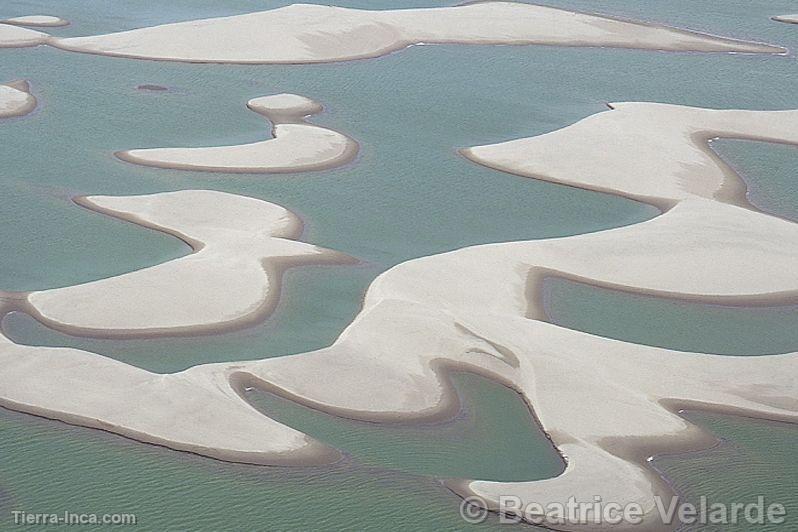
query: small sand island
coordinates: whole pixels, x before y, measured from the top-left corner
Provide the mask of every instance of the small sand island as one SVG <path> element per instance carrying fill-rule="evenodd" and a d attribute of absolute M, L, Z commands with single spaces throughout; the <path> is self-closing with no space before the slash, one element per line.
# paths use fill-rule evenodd
<path fill-rule="evenodd" d="M 28 82 L 24 80 L 17 80 L 6 84 L 0 85 L 0 118 L 6 118 L 23 116 L 33 111 L 37 105 L 37 99 L 30 93 L 30 86 Z"/>
<path fill-rule="evenodd" d="M 115 153 L 118 158 L 136 164 L 164 168 L 201 171 L 245 173 L 276 173 L 309 171 L 329 169 L 345 164 L 353 159 L 359 150 L 356 141 L 336 131 L 305 122 L 305 117 L 322 111 L 321 105 L 305 97 L 292 94 L 279 94 L 252 99 L 246 106 L 265 117 L 273 124 L 272 139 L 243 145 L 191 148 L 160 148 L 129 150 Z"/>
<path fill-rule="evenodd" d="M 728 39 L 668 27 L 515 2 L 480 2 L 454 7 L 373 11 L 311 4 L 297 4 L 261 12 L 218 18 L 161 25 L 112 34 L 52 40 L 51 44 L 66 50 L 122 57 L 197 62 L 240 63 L 307 63 L 340 61 L 381 56 L 416 44 L 493 44 L 595 46 L 680 51 L 759 53 L 783 53 L 785 49 L 765 44 Z"/>
<path fill-rule="evenodd" d="M 33 292 L 28 297 L 31 313 L 49 326 L 75 334 L 107 336 L 134 336 L 168 334 L 186 334 L 242 327 L 265 318 L 278 302 L 283 269 L 296 265 L 344 262 L 351 260 L 344 255 L 295 240 L 301 233 L 302 223 L 293 213 L 277 205 L 251 198 L 207 190 L 187 190 L 176 192 L 124 197 L 95 196 L 78 198 L 77 202 L 87 208 L 173 235 L 189 244 L 195 252 L 182 258 L 119 276 L 70 287 Z"/>
<path fill-rule="evenodd" d="M 780 22 L 794 24 L 798 24 L 798 14 L 791 14 L 793 15 L 788 15 L 776 16 L 772 17 L 772 20 Z"/>
<path fill-rule="evenodd" d="M 15 17 L 3 20 L 0 20 L 0 23 L 5 24 L 30 27 L 62 27 L 70 25 L 69 21 L 54 16 L 44 15 L 30 15 L 26 16 Z"/>

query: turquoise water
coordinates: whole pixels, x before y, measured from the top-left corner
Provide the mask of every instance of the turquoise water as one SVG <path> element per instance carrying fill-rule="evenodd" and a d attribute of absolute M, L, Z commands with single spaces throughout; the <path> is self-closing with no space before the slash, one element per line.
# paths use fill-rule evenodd
<path fill-rule="evenodd" d="M 783 504 L 787 514 L 784 524 L 747 525 L 743 522 L 735 525 L 727 524 L 720 527 L 693 527 L 686 530 L 715 530 L 747 532 L 753 530 L 765 532 L 781 532 L 798 530 L 798 471 L 795 454 L 798 449 L 798 426 L 791 424 L 762 421 L 730 416 L 721 416 L 700 412 L 688 412 L 685 417 L 711 431 L 719 440 L 718 446 L 710 450 L 655 458 L 654 466 L 672 480 L 673 486 L 682 501 L 698 504 L 703 494 L 710 503 L 723 503 L 729 505 L 733 503 L 756 503 L 759 496 L 764 497 L 765 505 L 774 504 Z"/>
<path fill-rule="evenodd" d="M 597 335 L 636 343 L 683 351 L 730 355 L 762 355 L 798 352 L 798 305 L 749 307 L 707 304 L 640 295 L 552 277 L 544 281 L 544 304 L 547 315 L 552 323 Z"/>
<path fill-rule="evenodd" d="M 0 180 L 5 200 L 0 207 L 0 290 L 29 290 L 68 285 L 127 272 L 188 253 L 177 239 L 78 208 L 70 198 L 82 194 L 136 194 L 188 188 L 207 188 L 249 195 L 284 205 L 306 220 L 304 240 L 348 253 L 363 261 L 359 267 L 299 268 L 287 274 L 284 298 L 273 317 L 258 327 L 218 336 L 116 342 L 71 338 L 50 331 L 22 315 L 7 316 L 3 329 L 20 343 L 78 346 L 158 372 L 175 371 L 198 363 L 284 355 L 329 345 L 357 312 L 365 288 L 378 273 L 401 261 L 479 243 L 571 235 L 634 223 L 656 216 L 654 208 L 615 197 L 502 174 L 472 164 L 457 155 L 456 148 L 544 133 L 605 109 L 604 101 L 656 101 L 703 106 L 770 109 L 798 108 L 795 56 L 733 56 L 547 47 L 431 46 L 415 48 L 374 60 L 302 67 L 197 65 L 127 60 L 68 53 L 48 48 L 0 50 L 0 80 L 28 78 L 42 105 L 33 115 L 0 123 Z M 447 430 L 355 427 L 283 404 L 286 419 L 335 442 L 351 453 L 351 460 L 331 468 L 258 468 L 223 464 L 128 441 L 114 436 L 10 413 L 0 414 L 0 515 L 17 508 L 33 511 L 135 511 L 143 517 L 143 530 L 254 528 L 355 528 L 462 529 L 455 498 L 433 476 L 475 472 L 494 478 L 515 473 L 540 478 L 553 473 L 547 460 L 529 461 L 515 472 L 500 457 L 530 452 L 532 424 L 509 427 L 495 412 L 519 407 L 511 398 L 476 381 L 460 385 L 478 416 Z M 270 176 L 209 174 L 136 167 L 114 159 L 113 151 L 140 147 L 233 144 L 265 138 L 269 125 L 244 107 L 249 98 L 277 92 L 297 92 L 322 102 L 328 111 L 313 120 L 356 137 L 362 149 L 355 163 L 327 172 Z M 165 22 L 252 11 L 291 3 L 249 0 L 126 0 L 4 0 L 0 17 L 46 12 L 72 20 L 73 26 L 51 31 L 59 35 L 93 34 Z M 637 17 L 798 48 L 797 27 L 771 22 L 769 16 L 795 11 L 792 1 L 667 2 L 563 0 L 547 4 Z M 765 209 L 794 213 L 798 195 L 790 183 L 791 148 L 720 142 L 714 146 L 743 173 L 756 191 Z M 724 474 L 723 460 L 709 463 L 701 489 L 721 493 L 730 482 L 748 494 L 760 488 L 746 484 L 746 470 Z M 786 467 L 796 440 L 769 438 L 756 458 L 771 470 Z M 461 457 L 498 428 L 518 437 L 489 440 L 496 452 L 464 466 Z M 759 352 L 792 337 L 784 328 L 755 341 Z M 762 426 L 741 420 L 730 438 L 763 431 Z M 363 0 L 337 4 L 373 8 L 396 7 L 394 2 Z M 170 92 L 146 93 L 134 88 L 143 83 L 166 85 Z M 676 482 L 692 483 L 691 470 L 673 469 Z M 775 493 L 795 486 L 773 475 Z M 454 451 L 421 454 L 448 442 Z M 401 6 L 456 3 L 412 0 Z M 390 447 L 392 430 L 406 431 Z M 392 450 L 384 456 L 375 451 L 383 445 Z M 784 452 L 767 452 L 771 442 Z"/>
<path fill-rule="evenodd" d="M 712 143 L 713 149 L 723 157 L 747 183 L 751 202 L 765 212 L 798 222 L 798 150 L 795 146 L 740 140 L 720 140 Z"/>

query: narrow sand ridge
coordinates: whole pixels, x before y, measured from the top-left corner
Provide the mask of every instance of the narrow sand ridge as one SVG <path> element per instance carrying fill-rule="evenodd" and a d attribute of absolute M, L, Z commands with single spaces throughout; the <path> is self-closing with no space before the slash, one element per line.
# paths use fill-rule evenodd
<path fill-rule="evenodd" d="M 34 27 L 60 27 L 67 26 L 71 23 L 58 17 L 46 15 L 29 15 L 0 20 L 0 23 L 19 26 Z"/>
<path fill-rule="evenodd" d="M 48 326 L 75 334 L 106 336 L 131 336 L 198 333 L 242 327 L 263 319 L 272 311 L 279 297 L 282 271 L 287 267 L 305 264 L 341 262 L 351 259 L 335 252 L 293 240 L 301 234 L 302 224 L 296 216 L 282 207 L 256 199 L 213 191 L 191 190 L 140 196 L 119 197 L 95 196 L 78 199 L 80 204 L 100 212 L 172 234 L 192 246 L 194 253 L 159 265 L 118 276 L 69 287 L 33 292 L 28 297 L 31 313 Z"/>
<path fill-rule="evenodd" d="M 745 185 L 736 173 L 723 162 L 709 146 L 709 141 L 717 137 L 770 141 L 798 144 L 798 111 L 769 111 L 712 110 L 657 103 L 609 103 L 612 110 L 593 115 L 565 128 L 539 136 L 461 150 L 462 154 L 474 162 L 502 171 L 573 186 L 617 194 L 666 208 L 681 200 L 693 197 L 702 197 L 744 206 L 748 205 Z"/>
<path fill-rule="evenodd" d="M 482 2 L 454 7 L 372 11 L 311 4 L 296 4 L 272 10 L 241 15 L 169 24 L 104 35 L 52 40 L 51 44 L 62 49 L 120 57 L 198 62 L 243 63 L 306 63 L 339 61 L 380 56 L 418 43 L 507 44 L 617 47 L 679 51 L 763 53 L 784 53 L 784 48 L 718 37 L 667 27 L 514 2 Z"/>
<path fill-rule="evenodd" d="M 28 114 L 36 108 L 37 104 L 37 99 L 30 93 L 30 86 L 28 82 L 23 80 L 19 80 L 5 84 L 0 85 L 0 119 L 21 116 Z"/>
<path fill-rule="evenodd" d="M 772 20 L 780 22 L 788 23 L 793 24 L 798 24 L 798 13 L 793 15 L 789 15 L 777 16 L 772 17 Z"/>
<path fill-rule="evenodd" d="M 247 104 L 250 109 L 268 118 L 273 124 L 273 139 L 242 145 L 194 148 L 160 148 L 125 151 L 116 153 L 118 158 L 132 163 L 163 168 L 226 172 L 271 173 L 308 171 L 327 169 L 342 165 L 352 160 L 358 152 L 358 144 L 350 138 L 333 130 L 305 123 L 305 117 L 322 111 L 322 106 L 310 99 L 295 94 L 280 94 L 252 99 Z"/>
<path fill-rule="evenodd" d="M 0 23 L 0 48 L 9 47 L 21 47 L 36 46 L 47 43 L 52 39 L 48 34 L 33 30 L 11 25 Z"/>

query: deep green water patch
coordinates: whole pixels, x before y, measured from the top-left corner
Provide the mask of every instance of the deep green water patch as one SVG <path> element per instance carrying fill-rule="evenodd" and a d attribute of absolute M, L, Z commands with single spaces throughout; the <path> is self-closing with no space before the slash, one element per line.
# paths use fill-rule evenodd
<path fill-rule="evenodd" d="M 463 408 L 455 418 L 444 422 L 395 423 L 371 423 L 339 418 L 298 404 L 266 392 L 252 391 L 246 396 L 254 405 L 274 419 L 308 434 L 351 455 L 355 461 L 374 467 L 384 467 L 442 478 L 461 478 L 504 481 L 538 480 L 557 476 L 565 468 L 562 459 L 538 425 L 520 395 L 508 388 L 481 376 L 470 373 L 454 372 L 451 378 Z"/>
<path fill-rule="evenodd" d="M 543 295 L 545 311 L 553 323 L 593 334 L 625 341 L 683 351 L 728 355 L 759 355 L 788 353 L 798 351 L 798 305 L 774 306 L 733 306 L 709 304 L 648 296 L 594 286 L 561 278 L 551 277 L 544 281 Z"/>

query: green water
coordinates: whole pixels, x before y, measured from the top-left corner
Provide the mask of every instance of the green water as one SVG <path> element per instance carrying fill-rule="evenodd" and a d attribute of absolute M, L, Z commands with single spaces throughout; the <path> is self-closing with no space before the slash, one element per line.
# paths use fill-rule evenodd
<path fill-rule="evenodd" d="M 798 163 L 798 150 L 795 146 L 740 140 L 719 140 L 712 143 L 713 149 L 723 157 L 746 181 L 749 191 L 748 196 L 752 203 L 764 211 L 793 221 L 798 222 Z"/>
<path fill-rule="evenodd" d="M 593 286 L 560 278 L 547 278 L 544 284 L 544 303 L 546 312 L 552 322 L 570 328 L 606 337 L 676 350 L 728 355 L 762 355 L 798 352 L 798 305 L 750 307 L 716 305 L 645 296 Z"/>
<path fill-rule="evenodd" d="M 372 466 L 384 467 L 440 477 L 477 478 L 486 480 L 517 481 L 541 479 L 556 476 L 562 472 L 564 464 L 544 434 L 539 430 L 526 405 L 516 392 L 473 374 L 461 373 L 454 376 L 453 382 L 465 408 L 454 421 L 417 424 L 376 424 L 336 418 L 270 394 L 254 391 L 247 397 L 254 405 L 272 417 L 352 455 L 359 462 Z"/>
<path fill-rule="evenodd" d="M 5 200 L 0 207 L 0 290 L 29 290 L 68 285 L 123 273 L 183 255 L 189 250 L 176 239 L 81 209 L 70 202 L 73 195 L 146 193 L 189 188 L 206 188 L 249 195 L 284 205 L 306 220 L 304 240 L 349 253 L 364 262 L 360 267 L 299 268 L 286 275 L 284 297 L 273 317 L 258 327 L 218 336 L 113 342 L 69 337 L 55 333 L 18 314 L 6 317 L 4 331 L 21 344 L 78 346 L 158 372 L 175 371 L 199 363 L 283 355 L 328 346 L 357 313 L 364 290 L 378 273 L 403 260 L 481 243 L 571 235 L 634 223 L 657 215 L 652 207 L 615 197 L 507 175 L 474 165 L 457 156 L 456 148 L 545 133 L 602 110 L 606 101 L 656 101 L 712 107 L 763 109 L 798 108 L 795 56 L 743 56 L 546 47 L 426 46 L 372 60 L 304 67 L 195 65 L 114 59 L 42 48 L 0 50 L 0 80 L 28 78 L 42 105 L 33 115 L 0 123 L 0 180 Z M 478 472 L 485 478 L 542 477 L 553 474 L 539 440 L 531 423 L 517 426 L 498 413 L 524 407 L 501 388 L 467 380 L 459 385 L 473 415 L 446 427 L 368 427 L 331 419 L 290 404 L 262 404 L 288 422 L 336 443 L 352 455 L 346 462 L 330 468 L 262 468 L 230 465 L 135 443 L 110 435 L 9 413 L 0 413 L 0 520 L 12 510 L 140 513 L 142 530 L 383 528 L 461 530 L 456 498 L 432 477 Z M 140 147 L 233 144 L 265 138 L 269 125 L 244 107 L 249 98 L 277 92 L 296 92 L 323 102 L 328 112 L 313 119 L 358 139 L 362 150 L 355 163 L 327 172 L 270 176 L 213 174 L 143 168 L 116 161 L 113 151 Z M 642 18 L 798 48 L 796 27 L 769 21 L 771 15 L 795 11 L 790 0 L 731 0 L 723 2 L 620 0 L 548 0 L 547 4 Z M 51 31 L 59 35 L 83 35 L 180 20 L 254 11 L 291 3 L 263 0 L 3 0 L 0 17 L 48 12 L 69 19 L 74 25 Z M 715 148 L 744 174 L 763 209 L 794 214 L 797 194 L 790 182 L 791 149 L 752 143 L 716 143 Z M 689 470 L 673 469 L 674 479 L 719 494 L 731 483 L 748 495 L 761 488 L 747 485 L 747 470 L 727 471 L 722 460 L 708 463 L 700 485 Z M 770 444 L 795 452 L 795 445 L 752 422 L 743 420 L 729 438 L 768 432 L 752 450 L 769 471 L 789 468 L 790 452 L 771 452 Z M 758 354 L 793 340 L 784 326 L 770 337 L 754 336 Z M 372 8 L 397 7 L 396 1 L 354 0 L 336 4 Z M 773 493 L 795 493 L 794 485 L 774 473 Z M 146 93 L 134 88 L 143 83 L 166 85 L 170 92 Z M 411 0 L 400 6 L 451 5 L 454 1 Z M 708 309 L 695 311 L 698 321 L 721 323 Z M 734 319 L 737 324 L 763 323 L 756 313 Z M 531 457 L 510 466 L 506 456 Z"/>
<path fill-rule="evenodd" d="M 784 524 L 749 525 L 742 523 L 703 528 L 696 526 L 686 530 L 715 530 L 747 532 L 751 530 L 781 532 L 798 530 L 798 464 L 794 458 L 798 449 L 798 427 L 793 424 L 769 422 L 729 416 L 721 416 L 700 412 L 689 412 L 686 417 L 708 429 L 720 440 L 718 446 L 712 450 L 654 458 L 654 466 L 670 478 L 675 489 L 683 501 L 699 505 L 701 496 L 707 496 L 709 503 L 755 503 L 760 495 L 764 498 L 765 506 L 776 503 L 784 505 L 787 515 Z"/>

